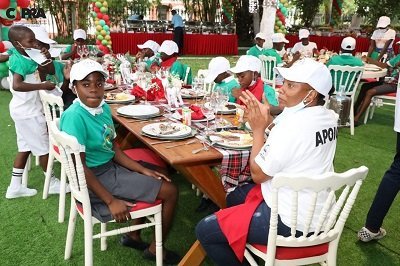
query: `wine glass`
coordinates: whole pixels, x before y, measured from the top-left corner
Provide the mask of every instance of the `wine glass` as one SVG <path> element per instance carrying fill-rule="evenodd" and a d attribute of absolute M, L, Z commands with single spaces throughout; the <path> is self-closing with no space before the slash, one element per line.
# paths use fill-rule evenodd
<path fill-rule="evenodd" d="M 211 131 L 209 127 L 209 121 L 212 117 L 214 113 L 214 110 L 215 106 L 213 106 L 212 102 L 213 102 L 210 96 L 206 96 L 204 99 L 203 103 L 200 106 L 202 112 L 206 118 L 206 128 L 204 132 L 206 136 L 210 133 L 211 133 Z"/>
<path fill-rule="evenodd" d="M 77 48 L 77 53 L 79 57 L 79 60 L 81 60 L 84 52 L 83 49 L 84 48 L 80 45 L 78 45 Z"/>
<path fill-rule="evenodd" d="M 145 103 L 143 104 L 147 105 L 148 104 L 147 100 L 147 96 L 148 86 L 146 77 L 143 75 L 139 77 L 138 84 L 145 92 Z"/>
<path fill-rule="evenodd" d="M 89 56 L 90 50 L 89 52 L 89 47 L 86 45 L 82 45 L 82 56 L 86 58 Z"/>
<path fill-rule="evenodd" d="M 220 111 L 220 115 L 218 120 L 220 125 L 221 125 L 221 131 L 224 131 L 224 127 L 225 125 L 223 117 L 222 118 L 224 108 L 228 102 L 229 98 L 229 95 L 226 90 L 220 89 L 222 90 L 218 90 L 219 94 L 218 92 L 217 98 L 218 108 Z"/>

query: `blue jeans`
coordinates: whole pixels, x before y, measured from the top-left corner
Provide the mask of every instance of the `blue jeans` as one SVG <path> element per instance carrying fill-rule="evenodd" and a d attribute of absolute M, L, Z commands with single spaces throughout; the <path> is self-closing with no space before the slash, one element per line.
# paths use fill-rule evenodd
<path fill-rule="evenodd" d="M 207 254 L 216 265 L 230 266 L 241 265 L 249 265 L 245 259 L 242 264 L 237 258 L 230 246 L 225 236 L 221 230 L 215 215 L 210 215 L 201 220 L 197 225 L 196 230 L 197 239 L 200 241 Z M 247 238 L 247 243 L 258 244 L 262 244 L 266 245 L 268 241 L 269 226 L 271 210 L 264 201 L 257 207 L 251 221 Z M 247 184 L 237 188 L 227 196 L 227 207 L 239 204 L 244 202 L 247 194 L 254 185 L 255 184 Z M 278 235 L 289 236 L 290 234 L 290 228 L 283 224 L 279 217 L 278 224 Z"/>
<path fill-rule="evenodd" d="M 400 189 L 400 133 L 397 133 L 397 139 L 396 154 L 392 163 L 389 169 L 387 170 L 382 179 L 372 204 L 369 210 L 366 221 L 366 226 L 370 231 L 374 232 L 378 232 L 389 209 Z"/>

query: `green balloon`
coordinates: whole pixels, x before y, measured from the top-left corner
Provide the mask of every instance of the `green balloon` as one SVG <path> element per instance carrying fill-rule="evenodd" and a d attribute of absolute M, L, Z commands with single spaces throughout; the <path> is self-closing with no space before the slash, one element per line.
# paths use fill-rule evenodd
<path fill-rule="evenodd" d="M 106 23 L 102 18 L 100 21 L 99 19 L 99 24 L 102 26 L 106 25 Z"/>
<path fill-rule="evenodd" d="M 8 76 L 8 67 L 6 63 L 7 62 L 3 62 L 1 63 L 0 64 L 0 73 L 2 73 L 6 72 Z"/>
<path fill-rule="evenodd" d="M 100 34 L 98 36 L 97 34 L 97 39 L 101 41 L 105 38 Z"/>
<path fill-rule="evenodd" d="M 279 26 L 282 26 L 282 22 L 280 20 L 275 23 Z"/>
<path fill-rule="evenodd" d="M 103 6 L 101 2 L 96 2 L 95 5 L 99 8 L 101 8 Z"/>
<path fill-rule="evenodd" d="M 110 29 L 108 25 L 104 25 L 103 28 L 105 31 L 109 31 L 109 29 Z"/>
<path fill-rule="evenodd" d="M 7 41 L 9 40 L 8 36 L 9 28 L 7 27 L 2 27 L 1 30 L 1 37 L 3 41 Z"/>
<path fill-rule="evenodd" d="M 92 17 L 96 18 L 97 17 L 97 13 L 92 11 L 91 14 Z"/>
<path fill-rule="evenodd" d="M 107 13 L 108 9 L 107 7 L 101 7 L 100 9 L 101 13 Z"/>
<path fill-rule="evenodd" d="M 103 39 L 102 42 L 103 45 L 107 45 L 108 43 L 108 41 Z"/>

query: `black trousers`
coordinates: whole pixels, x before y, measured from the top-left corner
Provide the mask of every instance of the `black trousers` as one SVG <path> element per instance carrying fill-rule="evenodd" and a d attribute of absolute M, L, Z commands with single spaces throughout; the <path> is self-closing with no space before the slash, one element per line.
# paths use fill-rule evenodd
<path fill-rule="evenodd" d="M 179 50 L 179 54 L 183 54 L 184 40 L 184 28 L 182 27 L 176 27 L 174 28 L 174 32 L 173 41 L 178 44 Z"/>

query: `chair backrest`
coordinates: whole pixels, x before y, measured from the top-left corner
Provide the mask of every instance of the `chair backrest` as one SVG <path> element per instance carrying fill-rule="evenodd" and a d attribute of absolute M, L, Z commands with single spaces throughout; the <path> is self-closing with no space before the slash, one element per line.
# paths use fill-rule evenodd
<path fill-rule="evenodd" d="M 191 78 L 191 68 L 189 66 L 185 65 L 184 66 L 186 67 L 184 81 L 183 79 L 184 83 L 184 84 L 188 84 L 188 81 L 190 85 L 192 83 L 191 80 L 192 76 Z"/>
<path fill-rule="evenodd" d="M 335 94 L 339 92 L 342 86 L 344 86 L 345 94 L 353 98 L 364 70 L 364 66 L 346 66 L 334 65 L 330 65 L 328 68 L 330 71 L 332 78 L 332 83 L 335 90 Z"/>
<path fill-rule="evenodd" d="M 273 88 L 275 89 L 275 82 L 276 74 L 274 70 L 274 69 L 277 65 L 276 58 L 272 56 L 270 56 L 260 55 L 259 58 L 260 59 L 262 63 L 261 76 L 262 80 Z"/>
<path fill-rule="evenodd" d="M 60 117 L 64 110 L 64 104 L 62 99 L 60 96 L 56 96 L 52 94 L 42 90 L 39 91 L 39 92 L 42 103 L 47 124 L 49 125 L 49 122 L 54 121 L 55 118 L 59 118 Z"/>
<path fill-rule="evenodd" d="M 208 69 L 199 69 L 197 73 L 197 77 L 201 77 L 201 75 L 204 79 L 208 74 Z"/>
<path fill-rule="evenodd" d="M 281 173 L 277 174 L 272 180 L 272 196 L 270 228 L 268 239 L 268 248 L 266 265 L 273 265 L 275 258 L 276 246 L 296 247 L 317 245 L 329 242 L 329 251 L 337 249 L 338 242 L 344 226 L 358 193 L 363 180 L 367 177 L 368 167 L 362 166 L 360 167 L 351 169 L 343 173 L 338 173 L 330 172 L 317 176 L 308 177 L 303 175 L 292 175 Z M 291 197 L 291 236 L 285 237 L 277 235 L 278 212 L 278 199 L 279 189 L 283 187 L 289 188 L 293 191 Z M 307 207 L 307 216 L 305 221 L 301 221 L 305 227 L 301 237 L 296 237 L 296 230 L 298 230 L 298 196 L 300 191 L 306 189 L 312 194 Z M 314 233 L 310 233 L 309 231 L 316 208 L 318 193 L 323 191 L 329 194 L 316 221 Z M 335 200 L 335 191 L 342 189 L 339 199 Z"/>
<path fill-rule="evenodd" d="M 49 127 L 50 135 L 52 135 L 56 144 L 59 148 L 59 150 L 61 157 L 61 162 L 65 169 L 71 191 L 71 196 L 77 200 L 77 201 L 81 202 L 84 210 L 84 215 L 88 214 L 88 217 L 91 217 L 91 208 L 88 190 L 85 176 L 80 154 L 82 150 L 82 145 L 80 145 L 75 137 L 68 134 L 60 131 L 58 125 L 59 119 L 55 119 L 54 121 L 50 122 Z"/>

